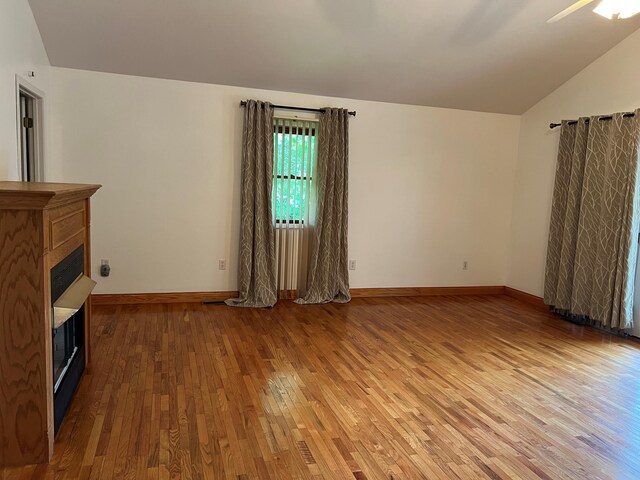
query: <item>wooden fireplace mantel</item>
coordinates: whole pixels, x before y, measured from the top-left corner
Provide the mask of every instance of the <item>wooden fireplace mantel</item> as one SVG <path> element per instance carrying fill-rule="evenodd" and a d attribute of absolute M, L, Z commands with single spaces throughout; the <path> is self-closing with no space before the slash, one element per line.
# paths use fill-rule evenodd
<path fill-rule="evenodd" d="M 0 182 L 0 467 L 49 462 L 53 451 L 54 432 L 51 303 L 50 269 L 80 246 L 84 245 L 84 273 L 90 277 L 90 198 L 101 185 L 46 183 Z M 86 362 L 90 357 L 90 304 L 85 307 L 85 344 L 87 349 Z"/>

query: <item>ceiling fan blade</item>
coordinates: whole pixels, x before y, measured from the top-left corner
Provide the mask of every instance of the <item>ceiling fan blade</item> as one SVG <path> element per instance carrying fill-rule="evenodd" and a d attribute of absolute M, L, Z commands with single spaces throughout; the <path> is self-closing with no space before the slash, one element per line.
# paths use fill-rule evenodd
<path fill-rule="evenodd" d="M 548 20 L 547 19 L 547 23 L 553 23 L 558 21 L 580 9 L 593 2 L 595 0 L 580 0 L 575 3 L 559 13 Z"/>

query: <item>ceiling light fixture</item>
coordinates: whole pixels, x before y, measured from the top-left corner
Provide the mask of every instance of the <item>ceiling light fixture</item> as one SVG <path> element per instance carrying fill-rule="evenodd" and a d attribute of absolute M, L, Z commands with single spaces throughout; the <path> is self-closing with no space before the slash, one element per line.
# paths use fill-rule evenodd
<path fill-rule="evenodd" d="M 640 0 L 602 0 L 598 6 L 592 11 L 604 17 L 612 20 L 615 19 L 625 19 L 634 16 L 640 12 Z"/>

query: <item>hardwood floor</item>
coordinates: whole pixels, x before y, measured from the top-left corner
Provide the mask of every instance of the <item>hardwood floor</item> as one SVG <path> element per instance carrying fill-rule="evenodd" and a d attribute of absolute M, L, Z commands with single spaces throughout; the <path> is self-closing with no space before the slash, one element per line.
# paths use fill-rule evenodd
<path fill-rule="evenodd" d="M 235 309 L 219 305 L 184 304 L 105 307 L 94 309 L 94 352 L 92 372 L 84 377 L 56 441 L 52 464 L 2 471 L 2 479 L 56 478 L 151 479 L 161 478 L 254 479 L 308 479 L 569 478 L 573 479 L 640 478 L 640 344 L 565 322 L 505 296 L 356 299 L 347 305 L 300 306 L 281 301 L 273 310 Z"/>

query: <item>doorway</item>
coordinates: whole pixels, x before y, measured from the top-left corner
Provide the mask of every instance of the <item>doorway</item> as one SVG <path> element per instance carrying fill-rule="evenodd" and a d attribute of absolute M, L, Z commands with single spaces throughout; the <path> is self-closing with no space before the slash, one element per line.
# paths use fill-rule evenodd
<path fill-rule="evenodd" d="M 18 117 L 19 169 L 22 181 L 30 182 L 43 181 L 44 177 L 42 142 L 42 103 L 43 97 L 34 88 L 27 86 L 18 79 L 17 84 Z"/>

